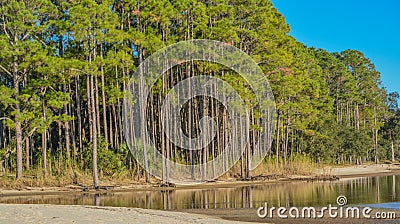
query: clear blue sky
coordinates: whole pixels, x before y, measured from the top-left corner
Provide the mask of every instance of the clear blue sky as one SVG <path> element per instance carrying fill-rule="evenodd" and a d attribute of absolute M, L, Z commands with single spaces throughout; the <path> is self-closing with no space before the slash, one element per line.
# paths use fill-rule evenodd
<path fill-rule="evenodd" d="M 400 92 L 400 0 L 325 0 L 272 0 L 274 5 L 285 17 L 287 22 L 291 28 L 290 34 L 299 41 L 311 47 L 322 48 L 330 52 L 339 52 L 348 49 L 354 49 L 363 52 L 375 65 L 377 69 L 381 74 L 383 84 L 389 92 L 396 91 Z"/>

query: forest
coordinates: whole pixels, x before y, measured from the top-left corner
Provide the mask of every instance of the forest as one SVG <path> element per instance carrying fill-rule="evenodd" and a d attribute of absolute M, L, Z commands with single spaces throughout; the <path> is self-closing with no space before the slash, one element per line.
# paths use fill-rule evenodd
<path fill-rule="evenodd" d="M 264 163 L 289 164 L 299 158 L 307 158 L 312 163 L 337 164 L 354 164 L 396 162 L 400 157 L 400 111 L 397 103 L 400 96 L 397 92 L 388 92 L 382 84 L 380 76 L 372 61 L 359 51 L 350 49 L 339 52 L 329 52 L 304 45 L 289 35 L 290 28 L 284 17 L 273 5 L 270 0 L 183 0 L 179 1 L 161 0 L 37 0 L 31 1 L 1 0 L 0 12 L 0 175 L 13 180 L 27 178 L 46 178 L 68 176 L 72 180 L 82 173 L 93 177 L 93 187 L 98 187 L 101 180 L 121 177 L 133 180 L 151 181 L 150 175 L 136 162 L 127 145 L 123 124 L 123 103 L 129 79 L 143 61 L 158 50 L 180 41 L 200 39 L 217 40 L 236 47 L 250 56 L 260 67 L 270 83 L 274 95 L 276 107 L 276 127 L 271 148 Z M 189 137 L 199 135 L 197 124 L 202 116 L 209 115 L 217 121 L 221 130 L 212 145 L 196 153 L 178 149 L 161 134 L 157 133 L 161 120 L 159 111 L 166 92 L 177 82 L 186 78 L 201 75 L 217 76 L 229 81 L 247 98 L 251 98 L 242 79 L 229 69 L 210 63 L 196 62 L 178 65 L 163 77 L 152 90 L 152 95 L 148 105 L 151 136 L 158 150 L 169 158 L 184 164 L 194 164 L 212 159 L 221 152 L 222 147 L 228 140 L 224 131 L 230 128 L 226 120 L 226 112 L 217 101 L 211 98 L 198 98 L 191 100 L 187 108 L 182 111 L 184 131 Z M 255 142 L 251 140 L 238 164 L 238 177 L 251 178 L 248 159 Z M 257 125 L 257 110 L 251 114 L 250 136 L 255 136 L 259 129 Z"/>

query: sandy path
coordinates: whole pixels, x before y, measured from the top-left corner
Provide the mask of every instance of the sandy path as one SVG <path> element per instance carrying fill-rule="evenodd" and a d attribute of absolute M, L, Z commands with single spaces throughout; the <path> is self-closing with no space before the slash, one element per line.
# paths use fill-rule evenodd
<path fill-rule="evenodd" d="M 164 223 L 168 224 L 191 223 L 208 223 L 223 224 L 242 223 L 240 222 L 229 221 L 198 214 L 191 214 L 179 212 L 171 212 L 131 208 L 98 207 L 88 206 L 73 206 L 51 205 L 18 205 L 0 204 L 0 223 L 47 223 L 51 224 L 62 223 L 139 223 L 151 223 L 160 224 Z"/>

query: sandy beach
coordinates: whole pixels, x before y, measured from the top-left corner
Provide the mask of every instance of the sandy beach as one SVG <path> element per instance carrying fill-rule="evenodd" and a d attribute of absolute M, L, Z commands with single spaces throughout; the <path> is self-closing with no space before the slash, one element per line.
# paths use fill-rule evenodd
<path fill-rule="evenodd" d="M 340 178 L 352 178 L 356 177 L 375 176 L 381 175 L 400 174 L 400 165 L 396 164 L 375 164 L 371 165 L 364 165 L 354 166 L 332 167 L 327 167 L 323 169 L 318 170 L 317 173 L 322 174 L 334 175 Z"/>
<path fill-rule="evenodd" d="M 240 222 L 229 221 L 198 214 L 191 214 L 179 212 L 172 212 L 134 208 L 95 207 L 93 206 L 74 206 L 52 205 L 18 205 L 0 204 L 0 223 L 35 223 L 51 224 L 62 223 L 105 223 L 138 223 L 142 224 L 147 223 L 168 224 L 177 223 L 175 224 L 194 223 L 198 224 L 207 223 L 226 224 L 235 223 L 242 223 Z"/>

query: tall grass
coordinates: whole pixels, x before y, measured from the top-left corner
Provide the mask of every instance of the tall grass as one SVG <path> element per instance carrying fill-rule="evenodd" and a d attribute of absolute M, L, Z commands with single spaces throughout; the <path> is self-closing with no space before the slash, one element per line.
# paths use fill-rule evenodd
<path fill-rule="evenodd" d="M 318 166 L 310 157 L 305 155 L 298 154 L 296 155 L 292 155 L 286 162 L 280 157 L 277 164 L 276 157 L 272 156 L 273 157 L 268 157 L 252 172 L 253 176 L 264 175 L 277 175 L 284 176 L 299 175 L 303 175 L 307 176 L 314 175 L 318 167 Z"/>
<path fill-rule="evenodd" d="M 312 176 L 316 175 L 317 169 L 321 167 L 321 166 L 313 161 L 310 157 L 305 155 L 298 154 L 296 155 L 292 155 L 285 163 L 283 158 L 279 158 L 278 164 L 276 161 L 276 157 L 272 156 L 266 157 L 262 162 L 256 169 L 252 171 L 252 177 L 261 176 L 279 176 L 283 177 L 294 176 Z M 218 178 L 220 180 L 224 180 L 234 178 L 239 178 L 241 170 L 240 161 L 239 161 L 225 174 Z"/>

